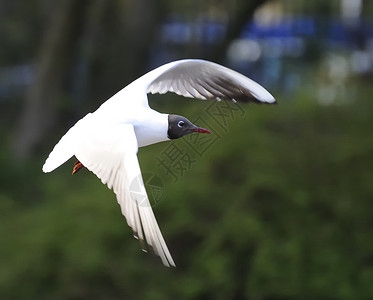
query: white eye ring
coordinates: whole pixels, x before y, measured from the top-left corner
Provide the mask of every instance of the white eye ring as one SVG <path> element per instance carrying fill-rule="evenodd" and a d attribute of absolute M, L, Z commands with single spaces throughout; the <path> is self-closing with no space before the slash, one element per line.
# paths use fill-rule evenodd
<path fill-rule="evenodd" d="M 179 121 L 177 125 L 178 125 L 179 128 L 182 128 L 185 124 L 185 122 L 181 120 L 182 121 Z"/>

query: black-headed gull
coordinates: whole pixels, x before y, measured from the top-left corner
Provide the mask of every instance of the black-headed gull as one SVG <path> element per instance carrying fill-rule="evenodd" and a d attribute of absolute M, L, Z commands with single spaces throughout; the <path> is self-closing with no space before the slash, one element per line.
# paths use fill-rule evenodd
<path fill-rule="evenodd" d="M 149 72 L 128 85 L 101 105 L 95 112 L 89 113 L 75 124 L 60 140 L 53 149 L 42 168 L 44 172 L 50 172 L 75 155 L 78 160 L 74 167 L 73 174 L 83 166 L 91 171 L 116 194 L 122 213 L 138 238 L 147 242 L 160 257 L 166 266 L 176 266 L 162 235 L 153 212 L 142 180 L 140 167 L 137 157 L 138 147 L 178 138 L 193 132 L 210 133 L 207 129 L 197 127 L 184 117 L 176 115 L 160 113 L 150 108 L 148 102 L 147 94 L 172 92 L 186 97 L 202 99 L 223 99 L 235 101 L 266 103 L 275 103 L 274 97 L 263 87 L 238 72 L 208 61 L 192 59 L 188 59 L 168 63 Z"/>

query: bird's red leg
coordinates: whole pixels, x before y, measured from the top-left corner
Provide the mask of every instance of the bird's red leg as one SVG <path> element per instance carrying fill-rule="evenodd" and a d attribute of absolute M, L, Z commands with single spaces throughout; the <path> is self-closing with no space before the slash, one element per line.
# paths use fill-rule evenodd
<path fill-rule="evenodd" d="M 77 160 L 73 168 L 72 174 L 74 174 L 80 170 L 80 169 L 84 167 L 84 165 L 78 160 Z"/>

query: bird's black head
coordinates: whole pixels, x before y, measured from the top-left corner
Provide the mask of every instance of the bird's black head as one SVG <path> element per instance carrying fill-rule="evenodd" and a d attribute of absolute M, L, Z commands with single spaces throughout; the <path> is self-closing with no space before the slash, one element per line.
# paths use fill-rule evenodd
<path fill-rule="evenodd" d="M 210 134 L 211 132 L 208 130 L 204 128 L 198 127 L 192 123 L 186 118 L 182 116 L 170 114 L 168 116 L 168 129 L 167 134 L 169 139 L 176 139 L 193 132 L 204 133 Z"/>

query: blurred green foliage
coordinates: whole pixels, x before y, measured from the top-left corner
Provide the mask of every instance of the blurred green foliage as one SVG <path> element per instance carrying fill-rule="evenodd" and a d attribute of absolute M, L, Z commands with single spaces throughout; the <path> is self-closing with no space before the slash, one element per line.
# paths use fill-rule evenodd
<path fill-rule="evenodd" d="M 324 106 L 317 105 L 312 96 L 299 91 L 295 100 L 288 100 L 279 96 L 277 106 L 244 106 L 245 114 L 232 122 L 227 133 L 175 183 L 162 173 L 155 158 L 167 146 L 166 142 L 139 150 L 139 158 L 143 171 L 157 172 L 164 182 L 164 198 L 154 208 L 160 226 L 177 265 L 175 269 L 165 268 L 157 257 L 142 252 L 121 214 L 114 195 L 92 174 L 85 170 L 71 177 L 72 161 L 48 175 L 41 173 L 42 157 L 19 166 L 12 161 L 8 153 L 1 151 L 0 230 L 0 299 L 165 299 L 169 298 L 198 299 L 290 298 L 304 296 L 319 298 L 367 299 L 373 297 L 372 241 L 373 149 L 371 88 L 352 82 L 358 92 L 351 104 Z M 197 114 L 208 104 L 195 101 L 192 106 L 187 100 L 188 106 L 175 111 L 190 117 Z"/>
<path fill-rule="evenodd" d="M 153 208 L 160 227 L 176 263 L 177 268 L 165 268 L 157 256 L 143 253 L 121 213 L 113 193 L 86 169 L 71 177 L 73 159 L 50 174 L 42 174 L 41 167 L 51 148 L 70 125 L 149 67 L 150 58 L 157 50 L 154 43 L 163 21 L 171 14 L 181 15 L 192 22 L 205 15 L 227 17 L 230 29 L 226 43 L 236 38 L 255 6 L 269 1 L 183 1 L 153 1 L 123 0 L 67 1 L 16 0 L 0 2 L 0 63 L 2 68 L 34 63 L 41 71 L 27 92 L 18 92 L 14 98 L 0 99 L 0 169 L 0 299 L 261 299 L 323 298 L 350 299 L 373 299 L 372 233 L 373 161 L 372 73 L 342 77 L 334 83 L 327 66 L 340 64 L 341 60 L 327 61 L 331 54 L 348 59 L 342 48 L 327 54 L 319 39 L 306 44 L 306 55 L 301 59 L 284 63 L 284 73 L 294 73 L 301 78 L 298 91 L 294 92 L 277 83 L 284 92 L 270 90 L 279 102 L 277 106 L 241 105 L 245 114 L 231 118 L 226 132 L 220 130 L 218 139 L 176 182 L 163 171 L 157 159 L 170 143 L 162 143 L 139 149 L 139 160 L 143 171 L 158 175 L 164 183 L 164 196 Z M 179 98 L 172 94 L 152 97 L 151 106 L 163 112 L 182 114 L 193 120 L 199 116 L 204 120 L 209 103 Z M 285 13 L 304 15 L 320 14 L 332 17 L 339 13 L 341 1 L 282 1 L 273 1 L 281 4 Z M 21 142 L 33 134 L 37 143 L 29 143 L 30 150 L 21 162 L 11 146 L 26 107 L 30 108 L 31 115 L 18 136 Z M 182 55 L 193 57 L 204 52 L 192 43 L 179 51 Z M 321 88 L 334 88 L 335 100 L 322 99 Z M 362 16 L 369 18 L 372 12 L 372 1 L 364 1 Z M 177 146 L 187 150 L 185 140 L 177 140 Z"/>

